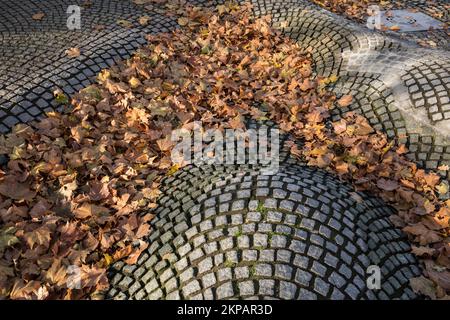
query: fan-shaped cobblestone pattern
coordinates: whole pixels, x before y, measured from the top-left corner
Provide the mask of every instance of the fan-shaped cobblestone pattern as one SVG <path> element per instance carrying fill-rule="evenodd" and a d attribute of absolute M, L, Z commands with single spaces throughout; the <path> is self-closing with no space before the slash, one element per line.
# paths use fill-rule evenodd
<path fill-rule="evenodd" d="M 69 5 L 82 5 L 85 1 L 73 0 L 43 1 L 12 1 L 0 0 L 0 132 L 5 133 L 16 123 L 31 121 L 44 113 L 59 108 L 51 93 L 58 87 L 69 95 L 92 83 L 96 74 L 102 69 L 111 66 L 115 61 L 130 57 L 134 51 L 145 43 L 144 35 L 149 32 L 166 32 L 177 25 L 174 19 L 163 15 L 154 10 L 146 10 L 141 6 L 134 6 L 131 1 L 111 0 L 92 1 L 92 6 L 81 8 L 81 29 L 72 31 L 67 28 L 67 9 Z M 69 58 L 64 52 L 71 47 L 80 48 L 81 56 L 76 58 Z M 142 27 L 138 22 L 138 18 L 145 15 L 150 17 L 148 26 Z M 118 20 L 126 20 L 133 24 L 132 28 L 119 27 Z M 32 14 L 43 12 L 45 17 L 40 21 L 32 20 Z M 98 31 L 98 26 L 104 27 Z"/>
<path fill-rule="evenodd" d="M 166 191 L 152 221 L 154 230 L 149 240 L 152 244 L 133 267 L 120 262 L 115 264 L 111 275 L 112 286 L 107 295 L 110 299 L 199 299 L 267 298 L 286 299 L 410 299 L 415 297 L 408 285 L 408 279 L 421 273 L 414 258 L 409 252 L 410 248 L 400 232 L 392 226 L 387 217 L 393 212 L 383 203 L 360 193 L 354 193 L 348 185 L 338 182 L 336 178 L 322 171 L 296 165 L 283 166 L 275 175 L 261 175 L 256 168 L 228 167 L 189 167 L 166 180 Z M 371 291 L 366 288 L 366 272 L 368 265 L 379 265 L 382 273 L 382 291 Z"/>
<path fill-rule="evenodd" d="M 205 167 L 190 167 L 167 179 L 165 194 L 161 198 L 152 223 L 155 229 L 149 239 L 151 246 L 134 267 L 115 264 L 109 297 L 122 298 L 179 298 L 352 298 L 414 298 L 406 280 L 420 272 L 401 233 L 389 224 L 390 209 L 380 202 L 361 194 L 362 202 L 351 197 L 353 191 L 334 177 L 321 171 L 299 166 L 283 152 L 283 164 L 278 175 L 262 176 L 259 168 L 248 165 Z M 450 162 L 448 109 L 449 84 L 449 51 L 422 49 L 396 35 L 370 31 L 358 24 L 328 12 L 306 0 L 253 0 L 255 16 L 272 14 L 276 26 L 305 47 L 311 47 L 317 76 L 338 75 L 339 80 L 333 89 L 339 94 L 354 94 L 355 101 L 348 109 L 363 113 L 378 128 L 401 141 L 405 130 L 411 158 L 429 170 Z M 92 82 L 96 73 L 113 64 L 115 60 L 129 57 L 133 51 L 144 43 L 144 33 L 164 32 L 177 27 L 176 18 L 165 16 L 160 7 L 136 6 L 129 1 L 115 0 L 98 0 L 82 10 L 82 30 L 68 31 L 66 26 L 67 6 L 75 4 L 83 5 L 81 0 L 12 1 L 0 0 L 0 132 L 7 132 L 17 122 L 28 122 L 59 106 L 53 101 L 52 90 L 60 88 L 69 95 Z M 382 290 L 378 292 L 367 291 L 363 286 L 364 268 L 373 263 L 381 265 L 384 280 Z M 441 10 L 446 1 L 437 0 L 435 6 L 415 0 L 405 2 L 422 10 Z M 81 48 L 81 57 L 69 59 L 64 51 L 71 47 Z M 256 233 L 267 238 L 266 248 L 256 245 Z M 142 27 L 136 21 L 143 15 L 150 16 L 149 25 Z M 215 5 L 223 1 L 189 1 L 202 6 Z M 133 24 L 132 28 L 119 27 L 116 20 L 126 20 Z M 207 276 L 199 271 L 212 261 L 214 265 Z M 37 12 L 46 13 L 42 21 L 35 21 L 30 17 Z M 179 270 L 174 266 L 185 258 L 189 266 Z M 441 48 L 448 47 L 448 37 L 441 35 Z M 206 250 L 217 245 L 218 259 Z M 222 247 L 218 240 L 234 244 L 232 248 Z M 333 110 L 335 120 L 346 110 Z M 304 250 L 292 247 L 293 242 L 305 246 Z M 246 221 L 259 214 L 261 219 L 257 221 Z M 415 33 L 407 38 L 421 38 L 421 33 Z M 276 247 L 278 240 L 285 244 L 284 248 Z M 448 9 L 441 20 L 448 21 Z M 436 31 L 422 34 L 428 36 L 442 32 Z M 332 264 L 332 254 L 337 260 L 335 268 Z M 266 254 L 274 259 L 263 262 Z M 249 232 L 253 227 L 256 232 L 251 238 Z M 342 227 L 332 228 L 336 220 Z M 241 246 L 247 239 L 249 248 Z M 301 260 L 309 262 L 305 268 Z M 199 251 L 204 255 L 195 258 Z M 248 273 L 246 280 L 240 277 Z"/>
<path fill-rule="evenodd" d="M 423 49 L 413 43 L 404 41 L 398 37 L 370 30 L 360 25 L 321 9 L 307 1 L 296 0 L 288 1 L 268 0 L 255 2 L 255 15 L 273 14 L 274 26 L 279 28 L 284 33 L 300 43 L 304 47 L 310 47 L 315 64 L 316 75 L 323 76 L 337 75 L 340 79 L 333 89 L 339 94 L 352 94 L 355 102 L 349 107 L 334 111 L 334 121 L 350 109 L 365 115 L 374 127 L 386 133 L 391 139 L 396 138 L 399 143 L 406 143 L 410 150 L 408 156 L 423 168 L 436 170 L 440 165 L 450 165 L 450 152 L 449 143 L 450 123 L 448 119 L 448 101 L 450 94 L 448 75 L 450 71 L 448 63 L 450 56 L 448 51 Z M 448 20 L 448 12 L 441 17 Z M 443 3 L 436 3 L 437 7 L 442 8 Z M 444 176 L 449 177 L 448 173 L 440 172 Z M 425 5 L 420 10 L 424 11 Z"/>

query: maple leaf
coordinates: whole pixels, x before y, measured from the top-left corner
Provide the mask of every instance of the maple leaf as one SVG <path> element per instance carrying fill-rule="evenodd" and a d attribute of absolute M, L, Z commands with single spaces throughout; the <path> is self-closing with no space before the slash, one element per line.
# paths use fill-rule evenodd
<path fill-rule="evenodd" d="M 131 28 L 133 25 L 130 21 L 122 19 L 118 20 L 115 22 L 120 26 L 126 28 Z"/>
<path fill-rule="evenodd" d="M 346 124 L 345 120 L 341 119 L 342 120 L 333 123 L 333 127 L 336 134 L 339 134 L 345 132 L 347 127 L 347 122 Z"/>
<path fill-rule="evenodd" d="M 109 213 L 109 209 L 106 208 L 106 207 L 94 205 L 89 203 L 82 203 L 84 204 L 80 207 L 79 207 L 73 211 L 74 216 L 80 219 L 85 219 L 94 216 L 94 215 L 101 216 L 105 214 Z"/>
<path fill-rule="evenodd" d="M 68 49 L 64 52 L 71 58 L 78 57 L 80 56 L 80 49 L 78 48 L 73 47 Z"/>
<path fill-rule="evenodd" d="M 23 235 L 23 239 L 25 240 L 28 245 L 29 248 L 32 249 L 36 246 L 35 245 L 39 246 L 41 245 L 45 247 L 48 247 L 50 243 L 52 233 L 50 229 L 49 230 L 47 226 L 42 226 L 30 232 L 28 232 Z"/>
<path fill-rule="evenodd" d="M 67 279 L 67 271 L 66 267 L 63 266 L 62 263 L 61 259 L 55 259 L 52 264 L 50 268 L 44 273 L 44 279 L 50 283 L 55 285 L 60 286 L 66 285 Z"/>
<path fill-rule="evenodd" d="M 0 231 L 0 252 L 1 252 L 6 248 L 14 245 L 20 242 L 18 238 L 15 235 L 16 229 L 13 227 L 3 227 Z"/>
<path fill-rule="evenodd" d="M 88 195 L 91 200 L 94 201 L 99 201 L 105 199 L 107 199 L 110 195 L 109 188 L 108 190 L 108 185 L 99 181 L 94 181 L 90 183 L 90 187 Z"/>
<path fill-rule="evenodd" d="M 19 299 L 24 300 L 22 299 L 30 300 L 35 298 L 38 292 L 41 287 L 41 282 L 32 280 L 33 281 L 28 281 L 26 282 L 20 279 L 16 279 L 10 294 L 11 299 Z"/>
<path fill-rule="evenodd" d="M 142 84 L 140 80 L 139 79 L 135 77 L 131 77 L 129 80 L 130 87 L 134 89 L 138 87 Z"/>
<path fill-rule="evenodd" d="M 180 17 L 177 21 L 180 26 L 186 26 L 189 22 L 189 20 L 188 19 L 184 17 Z"/>
<path fill-rule="evenodd" d="M 392 191 L 397 189 L 398 187 L 399 189 L 399 185 L 396 181 L 392 180 L 384 179 L 383 178 L 377 181 L 377 186 L 381 189 L 387 191 Z"/>
<path fill-rule="evenodd" d="M 45 15 L 43 12 L 38 12 L 40 13 L 36 13 L 32 15 L 32 19 L 35 20 L 39 21 L 43 19 Z"/>
<path fill-rule="evenodd" d="M 410 283 L 411 287 L 415 293 L 422 294 L 433 299 L 436 299 L 436 288 L 432 281 L 428 279 L 423 276 L 418 276 L 420 277 L 412 278 L 410 279 Z"/>
<path fill-rule="evenodd" d="M 437 251 L 433 249 L 428 247 L 420 246 L 422 247 L 412 246 L 412 253 L 416 255 L 417 256 L 431 256 Z"/>
<path fill-rule="evenodd" d="M 125 263 L 130 264 L 136 264 L 137 261 L 142 252 L 148 247 L 148 243 L 143 241 L 139 241 L 139 247 L 134 249 L 132 252 L 125 261 Z"/>
<path fill-rule="evenodd" d="M 150 18 L 149 16 L 143 16 L 139 18 L 138 21 L 140 25 L 145 26 L 149 24 Z"/>
<path fill-rule="evenodd" d="M 28 183 L 22 183 L 18 182 L 15 176 L 10 175 L 5 177 L 0 183 L 0 194 L 1 194 L 12 199 L 19 200 L 23 200 L 30 201 L 36 196 L 36 192 L 30 190 Z"/>
<path fill-rule="evenodd" d="M 338 103 L 340 107 L 345 107 L 349 106 L 352 102 L 353 101 L 353 97 L 350 95 L 345 95 L 341 97 L 337 102 Z"/>

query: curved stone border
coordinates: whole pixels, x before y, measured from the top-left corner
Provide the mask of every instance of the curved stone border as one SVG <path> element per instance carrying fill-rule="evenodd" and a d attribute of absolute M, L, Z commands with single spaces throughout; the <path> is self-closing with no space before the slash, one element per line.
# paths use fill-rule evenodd
<path fill-rule="evenodd" d="M 86 8 L 82 7 L 81 16 L 81 29 L 70 31 L 66 25 L 68 6 L 76 4 L 82 6 L 84 1 L 65 0 L 51 1 L 21 1 L 0 3 L 0 133 L 8 132 L 15 124 L 27 122 L 42 117 L 45 112 L 62 109 L 55 100 L 52 93 L 56 89 L 60 89 L 69 96 L 95 81 L 95 76 L 104 68 L 112 66 L 116 61 L 125 59 L 145 43 L 144 34 L 152 32 L 166 32 L 178 26 L 175 19 L 154 11 L 146 11 L 143 6 L 132 5 L 131 1 L 113 0 L 92 1 L 92 5 Z M 64 52 L 71 47 L 80 48 L 81 56 L 70 59 Z M 145 15 L 150 17 L 148 26 L 141 26 L 137 20 Z M 33 21 L 32 15 L 41 12 L 46 14 L 41 21 Z M 125 20 L 133 24 L 131 28 L 121 27 L 116 21 Z"/>
<path fill-rule="evenodd" d="M 376 128 L 380 129 L 391 138 L 396 138 L 399 143 L 405 143 L 410 151 L 408 156 L 420 166 L 427 169 L 434 170 L 443 165 L 450 165 L 450 100 L 450 51 L 424 49 L 415 44 L 384 33 L 369 30 L 358 24 L 329 12 L 305 0 L 277 1 L 254 1 L 255 15 L 272 14 L 275 27 L 279 27 L 282 32 L 297 41 L 304 47 L 311 47 L 317 75 L 327 77 L 334 74 L 340 79 L 333 88 L 337 94 L 354 94 L 354 103 L 348 108 L 366 116 Z M 335 120 L 346 110 L 334 110 Z M 442 171 L 443 176 L 449 179 L 450 173 Z"/>
<path fill-rule="evenodd" d="M 356 193 L 348 186 L 327 173 L 298 165 L 284 153 L 283 164 L 278 175 L 261 176 L 258 168 L 245 165 L 233 167 L 188 167 L 166 181 L 166 189 L 151 225 L 156 229 L 149 238 L 151 245 L 135 266 L 124 266 L 122 262 L 116 263 L 111 270 L 112 286 L 107 297 L 122 298 L 274 298 L 281 299 L 306 298 L 360 299 L 416 298 L 408 286 L 408 279 L 421 273 L 414 258 L 409 252 L 409 245 L 387 219 L 392 210 L 381 202 L 361 193 Z M 450 162 L 450 152 L 447 148 L 449 124 L 448 101 L 450 83 L 447 51 L 427 50 L 400 39 L 364 29 L 359 25 L 325 11 L 305 0 L 253 0 L 255 15 L 271 13 L 276 25 L 284 21 L 283 32 L 312 49 L 317 76 L 337 75 L 339 79 L 333 89 L 339 94 L 353 94 L 356 100 L 348 109 L 363 113 L 376 127 L 410 146 L 410 157 L 429 170 Z M 67 33 L 63 26 L 67 0 L 23 4 L 3 10 L 4 18 L 1 25 L 3 50 L 0 81 L 0 132 L 8 131 L 16 122 L 27 122 L 57 107 L 51 93 L 57 86 L 69 95 L 92 81 L 98 71 L 113 64 L 115 58 L 126 58 L 143 42 L 143 32 L 161 32 L 176 27 L 175 19 L 115 0 L 95 2 L 85 23 L 90 27 L 79 32 Z M 380 265 L 384 280 L 382 290 L 377 292 L 368 291 L 364 285 L 365 269 L 370 264 Z M 116 26 L 117 18 L 133 22 L 143 14 L 151 16 L 149 26 L 126 29 Z M 68 47 L 79 47 L 83 53 L 79 58 L 69 59 L 63 53 Z M 46 12 L 48 18 L 40 22 L 30 21 L 31 15 L 38 11 Z M 106 29 L 93 32 L 96 24 L 106 24 Z M 334 110 L 333 116 L 336 120 L 345 110 Z M 192 265 L 183 266 L 183 258 Z M 48 33 L 54 40 L 49 46 Z M 204 6 L 208 1 L 195 1 Z M 25 23 L 15 20 L 19 15 Z"/>
<path fill-rule="evenodd" d="M 151 245 L 142 255 L 136 265 L 130 266 L 120 262 L 113 265 L 111 272 L 111 287 L 106 298 L 123 299 L 268 299 L 410 299 L 416 297 L 408 287 L 408 279 L 421 273 L 402 233 L 391 224 L 388 217 L 392 212 L 385 204 L 362 193 L 353 193 L 350 186 L 337 182 L 335 177 L 320 170 L 294 165 L 283 165 L 279 173 L 271 176 L 260 175 L 256 168 L 237 166 L 202 167 L 190 166 L 168 179 L 154 219 L 151 223 L 154 229 L 149 239 Z M 367 290 L 366 271 L 369 265 L 379 265 L 382 275 L 382 290 Z"/>

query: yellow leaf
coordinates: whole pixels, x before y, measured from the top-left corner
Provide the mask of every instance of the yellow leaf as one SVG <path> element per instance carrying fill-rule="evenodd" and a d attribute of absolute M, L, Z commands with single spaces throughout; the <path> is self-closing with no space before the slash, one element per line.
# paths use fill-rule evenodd
<path fill-rule="evenodd" d="M 80 49 L 78 48 L 73 47 L 68 49 L 65 52 L 67 55 L 68 56 L 72 58 L 80 56 Z"/>
<path fill-rule="evenodd" d="M 105 267 L 108 267 L 114 260 L 111 255 L 110 255 L 106 253 L 103 254 L 104 258 Z"/>
<path fill-rule="evenodd" d="M 185 26 L 187 25 L 189 21 L 188 19 L 184 17 L 180 17 L 178 20 L 178 24 L 181 26 Z"/>
<path fill-rule="evenodd" d="M 449 187 L 445 182 L 441 182 L 440 184 L 435 187 L 438 192 L 440 195 L 444 195 L 448 193 L 449 189 Z"/>
<path fill-rule="evenodd" d="M 167 176 L 171 176 L 172 175 L 178 171 L 180 167 L 178 164 L 173 165 L 169 170 L 168 169 Z"/>
<path fill-rule="evenodd" d="M 148 16 L 143 16 L 139 18 L 138 21 L 140 25 L 144 26 L 148 25 L 149 21 L 150 21 L 150 17 Z"/>
<path fill-rule="evenodd" d="M 132 27 L 132 23 L 126 20 L 117 20 L 117 24 L 121 26 L 121 27 L 130 28 Z"/>
<path fill-rule="evenodd" d="M 98 79 L 100 83 L 106 81 L 110 76 L 111 75 L 109 70 L 105 69 L 103 70 L 99 73 L 99 74 L 97 78 Z"/>

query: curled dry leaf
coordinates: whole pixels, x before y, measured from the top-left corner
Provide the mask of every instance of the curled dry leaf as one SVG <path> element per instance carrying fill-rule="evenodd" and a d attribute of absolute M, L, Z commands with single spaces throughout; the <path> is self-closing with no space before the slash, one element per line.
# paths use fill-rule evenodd
<path fill-rule="evenodd" d="M 67 49 L 65 52 L 67 55 L 68 56 L 71 58 L 79 57 L 80 55 L 80 49 L 75 47 L 74 47 Z"/>
<path fill-rule="evenodd" d="M 340 107 L 345 107 L 349 106 L 352 102 L 353 101 L 353 97 L 350 95 L 345 95 L 341 97 L 337 102 Z"/>
<path fill-rule="evenodd" d="M 45 14 L 46 13 L 40 12 L 38 13 L 36 13 L 32 15 L 32 19 L 38 21 L 42 20 L 44 18 Z"/>
<path fill-rule="evenodd" d="M 420 294 L 422 294 L 432 299 L 436 299 L 436 288 L 433 282 L 423 276 L 422 276 L 410 279 L 410 283 L 411 287 L 415 293 Z"/>

